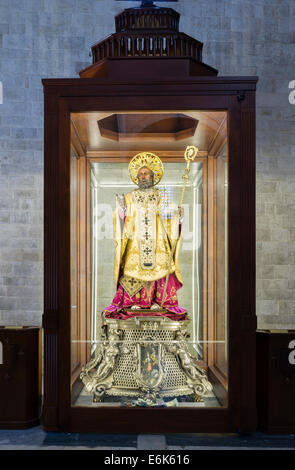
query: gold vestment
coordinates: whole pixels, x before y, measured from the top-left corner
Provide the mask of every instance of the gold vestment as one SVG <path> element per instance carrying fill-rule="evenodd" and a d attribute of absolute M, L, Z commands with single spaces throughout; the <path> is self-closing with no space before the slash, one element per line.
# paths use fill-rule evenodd
<path fill-rule="evenodd" d="M 143 282 L 159 280 L 167 275 L 171 247 L 176 246 L 170 268 L 170 273 L 175 273 L 178 280 L 182 283 L 182 278 L 179 263 L 179 250 L 180 244 L 179 221 L 179 212 L 177 207 L 170 207 L 167 214 L 167 210 L 162 206 L 161 193 L 159 189 L 153 187 L 146 189 L 138 189 L 126 194 L 125 198 L 126 204 L 125 223 L 123 225 L 119 215 L 119 209 L 115 209 L 114 216 L 115 248 L 115 260 L 114 273 L 117 284 L 121 275 L 128 276 Z"/>

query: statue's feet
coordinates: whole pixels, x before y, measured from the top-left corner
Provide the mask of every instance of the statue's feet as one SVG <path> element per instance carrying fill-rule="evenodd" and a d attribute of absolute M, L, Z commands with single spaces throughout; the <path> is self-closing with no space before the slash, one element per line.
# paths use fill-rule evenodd
<path fill-rule="evenodd" d="M 154 303 L 153 305 L 152 303 L 151 310 L 156 311 L 160 310 L 160 306 L 156 303 Z"/>
<path fill-rule="evenodd" d="M 141 307 L 137 305 L 133 305 L 131 308 L 131 310 L 139 310 L 140 308 Z"/>

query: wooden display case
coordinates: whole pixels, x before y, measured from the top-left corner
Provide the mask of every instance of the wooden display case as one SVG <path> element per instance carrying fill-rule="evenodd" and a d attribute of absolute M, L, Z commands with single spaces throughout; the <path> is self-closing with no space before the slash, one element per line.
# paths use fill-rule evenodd
<path fill-rule="evenodd" d="M 43 321 L 44 333 L 44 393 L 43 422 L 46 430 L 82 432 L 252 432 L 256 430 L 255 345 L 256 318 L 255 313 L 255 99 L 256 77 L 218 77 L 216 71 L 201 62 L 201 43 L 185 42 L 182 35 L 172 52 L 164 54 L 162 45 L 156 56 L 134 47 L 124 56 L 123 51 L 106 44 L 94 45 L 94 63 L 76 79 L 44 79 L 45 169 L 45 300 Z M 183 161 L 183 143 L 191 137 L 193 113 L 199 113 L 199 141 L 201 145 L 197 161 L 203 165 L 203 194 L 202 217 L 203 256 L 202 263 L 203 287 L 202 332 L 205 343 L 201 364 L 205 368 L 221 407 L 141 408 L 74 406 L 72 397 L 81 392 L 79 377 L 82 366 L 91 358 L 91 303 L 93 274 L 91 270 L 91 164 L 96 163 L 128 163 L 137 150 L 147 145 L 148 139 L 159 133 L 157 153 L 165 163 Z M 139 118 L 129 120 L 124 128 L 117 123 L 127 115 L 149 118 L 151 136 L 136 130 L 137 136 L 131 147 L 126 144 Z M 223 115 L 213 136 L 203 123 L 210 113 Z M 153 125 L 153 115 L 158 113 L 168 115 L 164 128 Z M 226 337 L 226 350 L 217 347 L 221 328 Z M 96 141 L 98 133 L 109 141 L 102 149 Z M 219 157 L 226 140 L 225 167 Z M 175 133 L 181 129 L 183 141 L 175 139 Z M 225 176 L 227 183 L 227 194 L 224 189 Z M 178 117 L 187 114 L 189 118 Z"/>

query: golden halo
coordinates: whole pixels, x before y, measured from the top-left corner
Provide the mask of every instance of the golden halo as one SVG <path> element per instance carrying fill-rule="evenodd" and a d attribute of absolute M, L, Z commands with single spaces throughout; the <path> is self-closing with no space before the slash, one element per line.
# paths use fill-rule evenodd
<path fill-rule="evenodd" d="M 153 171 L 154 175 L 154 185 L 158 184 L 162 178 L 164 171 L 163 163 L 158 156 L 152 153 L 148 152 L 141 152 L 133 157 L 129 164 L 128 171 L 129 171 L 129 175 L 133 182 L 138 185 L 138 181 L 137 177 L 139 169 L 143 167 L 146 167 Z"/>

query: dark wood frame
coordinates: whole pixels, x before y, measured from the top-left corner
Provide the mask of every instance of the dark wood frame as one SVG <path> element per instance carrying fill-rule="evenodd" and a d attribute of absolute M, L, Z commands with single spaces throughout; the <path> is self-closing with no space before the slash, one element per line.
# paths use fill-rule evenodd
<path fill-rule="evenodd" d="M 55 79 L 43 80 L 45 96 L 45 228 L 44 242 L 45 256 L 44 313 L 43 317 L 44 337 L 44 392 L 43 421 L 45 429 L 76 432 L 252 432 L 256 430 L 255 374 L 256 363 L 255 344 L 256 318 L 255 313 L 255 99 L 256 77 L 189 77 L 184 80 L 146 81 L 142 80 L 114 82 L 101 79 Z M 71 406 L 70 368 L 70 211 L 70 112 L 106 110 L 131 110 L 226 110 L 228 115 L 229 176 L 228 229 L 228 299 L 229 373 L 228 406 L 223 408 L 190 408 L 172 409 L 134 408 L 130 409 L 105 407 L 96 409 Z"/>

